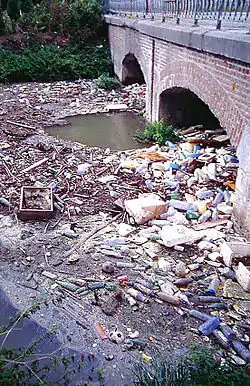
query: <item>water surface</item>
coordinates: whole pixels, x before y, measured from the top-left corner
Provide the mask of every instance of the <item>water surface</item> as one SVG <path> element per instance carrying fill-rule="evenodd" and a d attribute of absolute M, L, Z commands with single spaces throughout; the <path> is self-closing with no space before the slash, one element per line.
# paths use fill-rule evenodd
<path fill-rule="evenodd" d="M 96 114 L 92 114 L 70 117 L 66 119 L 69 120 L 70 124 L 65 126 L 58 126 L 47 128 L 46 132 L 55 137 L 67 140 L 75 141 L 92 147 L 93 146 L 104 148 L 108 147 L 112 149 L 121 150 L 136 148 L 141 148 L 142 144 L 138 143 L 133 137 L 137 131 L 143 130 L 146 124 L 146 119 L 131 112 L 120 112 L 122 113 L 103 114 L 105 113 Z"/>

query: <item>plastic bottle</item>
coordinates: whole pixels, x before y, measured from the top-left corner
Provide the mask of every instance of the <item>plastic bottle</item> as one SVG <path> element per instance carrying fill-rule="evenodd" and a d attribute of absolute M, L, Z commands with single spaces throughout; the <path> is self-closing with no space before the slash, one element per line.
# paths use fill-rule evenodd
<path fill-rule="evenodd" d="M 174 181 L 167 179 L 163 181 L 165 184 L 171 188 L 177 188 L 179 187 L 179 183 L 178 181 Z"/>
<path fill-rule="evenodd" d="M 154 291 L 148 288 L 141 284 L 137 283 L 133 283 L 133 288 L 137 290 L 142 292 L 144 294 L 148 296 L 149 296 L 153 297 L 154 295 Z"/>
<path fill-rule="evenodd" d="M 165 198 L 165 200 L 178 200 L 178 196 L 180 196 L 176 193 L 174 193 L 167 195 Z"/>
<path fill-rule="evenodd" d="M 199 213 L 202 214 L 206 212 L 207 208 L 206 202 L 202 201 L 200 202 L 196 202 L 195 204 L 197 207 Z"/>
<path fill-rule="evenodd" d="M 0 204 L 4 205 L 5 206 L 10 207 L 10 204 L 8 200 L 2 197 L 0 197 Z"/>
<path fill-rule="evenodd" d="M 224 199 L 227 205 L 230 205 L 231 202 L 230 201 L 231 196 L 229 191 L 227 190 L 225 190 L 224 193 Z"/>
<path fill-rule="evenodd" d="M 135 299 L 131 296 L 130 295 L 125 293 L 124 296 L 124 297 L 128 302 L 130 305 L 131 306 L 135 306 L 137 303 Z"/>
<path fill-rule="evenodd" d="M 200 215 L 198 212 L 190 210 L 188 210 L 185 215 L 188 220 L 195 219 L 199 219 Z"/>
<path fill-rule="evenodd" d="M 165 212 L 161 214 L 160 214 L 159 218 L 163 220 L 168 219 L 168 217 L 174 216 L 177 212 L 177 210 L 172 207 L 169 207 L 167 211 L 168 212 Z"/>
<path fill-rule="evenodd" d="M 250 352 L 242 343 L 237 340 L 233 340 L 232 343 L 232 345 L 234 349 L 239 355 L 242 358 L 247 362 L 250 362 Z"/>
<path fill-rule="evenodd" d="M 212 214 L 211 210 L 206 210 L 206 212 L 205 212 L 199 217 L 198 221 L 199 223 L 203 223 L 207 221 L 212 215 Z"/>
<path fill-rule="evenodd" d="M 152 180 L 148 179 L 146 181 L 145 179 L 145 184 L 148 189 L 152 190 L 153 187 Z"/>
<path fill-rule="evenodd" d="M 135 174 L 139 174 L 146 171 L 148 168 L 148 163 L 149 163 L 146 159 L 146 161 L 139 165 L 136 169 Z"/>
<path fill-rule="evenodd" d="M 201 325 L 200 325 L 198 329 L 203 335 L 207 336 L 211 334 L 214 330 L 216 330 L 220 323 L 220 318 L 218 317 L 212 317 L 214 318 L 210 318 Z"/>
<path fill-rule="evenodd" d="M 179 305 L 180 303 L 180 299 L 176 296 L 169 295 L 165 293 L 161 292 L 160 291 L 157 295 L 160 299 L 164 301 L 175 305 Z"/>
<path fill-rule="evenodd" d="M 219 310 L 228 310 L 228 305 L 225 303 L 214 303 L 210 304 L 206 307 Z"/>
<path fill-rule="evenodd" d="M 220 328 L 223 333 L 229 341 L 230 341 L 236 338 L 236 333 L 226 324 L 222 323 L 220 326 Z"/>
<path fill-rule="evenodd" d="M 181 278 L 176 280 L 176 282 L 175 280 L 173 284 L 179 287 L 184 287 L 188 285 L 193 282 L 193 279 L 189 277 L 185 278 Z"/>
<path fill-rule="evenodd" d="M 216 330 L 212 332 L 213 336 L 215 337 L 217 341 L 224 349 L 228 349 L 229 347 L 229 343 L 230 343 L 223 333 L 220 331 Z"/>
<path fill-rule="evenodd" d="M 211 317 L 208 315 L 202 312 L 195 310 L 193 310 L 182 308 L 192 316 L 200 320 L 205 321 L 209 320 Z"/>
<path fill-rule="evenodd" d="M 165 143 L 165 145 L 169 147 L 170 148 L 174 148 L 177 146 L 170 141 L 168 139 Z"/>
<path fill-rule="evenodd" d="M 192 210 L 194 211 L 197 210 L 197 206 L 191 203 L 186 202 L 179 200 L 174 199 L 169 201 L 169 206 L 183 211 Z"/>
<path fill-rule="evenodd" d="M 196 192 L 196 196 L 200 199 L 203 199 L 212 197 L 214 193 L 213 192 L 212 190 L 203 190 L 201 189 Z"/>
<path fill-rule="evenodd" d="M 216 208 L 215 207 L 212 211 L 212 217 L 211 217 L 213 221 L 217 220 L 218 218 L 218 209 Z"/>
<path fill-rule="evenodd" d="M 179 165 L 175 164 L 177 163 L 171 162 L 166 162 L 165 166 L 165 170 L 167 171 L 171 169 L 177 170 L 179 169 Z"/>
<path fill-rule="evenodd" d="M 149 303 L 149 299 L 148 299 L 140 292 L 133 288 L 129 288 L 127 292 L 127 294 L 131 295 L 133 298 L 137 300 L 145 303 Z"/>
<path fill-rule="evenodd" d="M 214 296 L 199 296 L 198 299 L 201 303 L 210 303 L 219 302 L 223 302 L 224 300 L 225 299 Z"/>
<path fill-rule="evenodd" d="M 216 207 L 222 200 L 224 197 L 224 195 L 220 190 L 216 195 L 212 203 L 212 206 Z"/>
<path fill-rule="evenodd" d="M 214 296 L 215 295 L 219 285 L 220 285 L 220 281 L 218 277 L 214 277 L 216 278 L 213 278 L 208 287 L 206 291 L 205 292 L 206 295 L 209 295 Z"/>

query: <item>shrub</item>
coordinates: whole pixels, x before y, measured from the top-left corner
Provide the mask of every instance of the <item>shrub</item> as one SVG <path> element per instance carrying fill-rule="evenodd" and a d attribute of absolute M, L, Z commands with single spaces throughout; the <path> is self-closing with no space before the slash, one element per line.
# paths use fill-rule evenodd
<path fill-rule="evenodd" d="M 12 50 L 0 50 L 0 82 L 36 81 L 70 80 L 71 79 L 85 78 L 92 79 L 96 78 L 106 71 L 111 71 L 112 65 L 109 53 L 109 49 L 107 45 L 101 46 L 91 45 L 82 47 L 74 46 L 58 47 L 54 45 L 47 45 L 43 47 L 36 47 L 32 49 L 21 48 L 16 51 Z"/>
<path fill-rule="evenodd" d="M 19 18 L 20 14 L 20 12 L 18 2 L 17 0 L 8 0 L 6 8 L 7 10 L 7 12 L 10 18 L 15 21 Z"/>
<path fill-rule="evenodd" d="M 102 26 L 103 22 L 101 16 L 101 10 L 97 0 L 77 0 L 71 3 L 66 17 L 65 24 L 65 28 L 72 38 L 79 40 L 84 40 L 84 41 L 97 35 L 99 30 Z"/>
<path fill-rule="evenodd" d="M 117 89 L 121 87 L 121 85 L 117 78 L 111 77 L 106 73 L 104 73 L 97 79 L 97 83 L 98 87 L 108 90 Z"/>
<path fill-rule="evenodd" d="M 159 143 L 160 145 L 165 144 L 165 141 L 168 140 L 174 141 L 179 140 L 180 136 L 177 130 L 174 126 L 169 125 L 171 126 L 166 125 L 162 120 L 160 121 L 148 124 L 145 128 L 144 131 L 138 133 L 135 137 L 140 140 L 144 141 L 148 140 L 149 141 L 153 141 Z"/>

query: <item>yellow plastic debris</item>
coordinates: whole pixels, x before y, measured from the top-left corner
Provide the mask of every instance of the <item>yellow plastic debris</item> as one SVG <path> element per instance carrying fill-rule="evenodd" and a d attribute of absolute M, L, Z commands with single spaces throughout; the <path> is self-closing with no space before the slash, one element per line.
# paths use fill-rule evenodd
<path fill-rule="evenodd" d="M 143 353 L 142 355 L 142 359 L 147 360 L 145 361 L 150 362 L 152 359 L 152 357 L 147 355 Z"/>

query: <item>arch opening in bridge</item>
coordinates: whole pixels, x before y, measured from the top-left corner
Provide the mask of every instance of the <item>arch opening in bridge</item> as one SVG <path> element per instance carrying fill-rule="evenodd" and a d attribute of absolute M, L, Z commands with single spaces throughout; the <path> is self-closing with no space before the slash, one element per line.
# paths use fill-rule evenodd
<path fill-rule="evenodd" d="M 163 120 L 166 124 L 173 125 L 179 127 L 188 127 L 196 125 L 202 125 L 206 129 L 214 129 L 220 127 L 220 123 L 209 108 L 198 96 L 188 89 L 180 87 L 173 87 L 168 89 L 161 93 L 160 97 L 159 110 L 159 120 Z"/>
<path fill-rule="evenodd" d="M 145 84 L 145 80 L 139 63 L 134 54 L 128 53 L 123 60 L 122 65 L 122 83 L 125 85 L 130 85 L 136 83 L 140 84 Z"/>

